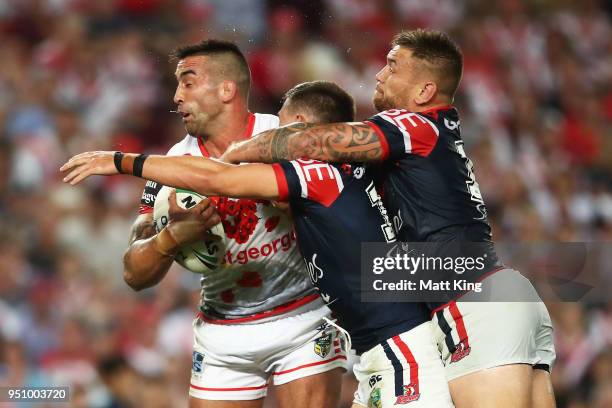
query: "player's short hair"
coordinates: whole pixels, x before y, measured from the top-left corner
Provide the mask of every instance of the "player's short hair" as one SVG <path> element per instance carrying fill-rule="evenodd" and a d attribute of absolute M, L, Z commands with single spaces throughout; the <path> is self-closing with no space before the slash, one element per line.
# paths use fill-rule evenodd
<path fill-rule="evenodd" d="M 392 42 L 392 46 L 400 46 L 408 49 L 412 51 L 412 56 L 418 59 L 426 61 L 433 71 L 439 78 L 438 86 L 440 91 L 448 95 L 453 98 L 461 79 L 463 68 L 463 55 L 459 46 L 445 33 L 440 31 L 432 30 L 417 29 L 412 31 L 405 31 L 400 33 L 395 36 Z"/>
<path fill-rule="evenodd" d="M 312 81 L 302 83 L 297 85 L 286 92 L 282 99 L 282 103 L 288 102 L 292 109 L 302 111 L 307 110 L 313 115 L 316 122 L 323 123 L 352 122 L 355 117 L 355 104 L 353 98 L 343 89 L 335 83 L 327 81 Z"/>
<path fill-rule="evenodd" d="M 170 55 L 170 61 L 176 61 L 181 60 L 191 56 L 200 55 L 213 57 L 216 62 L 220 64 L 218 73 L 221 79 L 230 79 L 236 83 L 239 91 L 242 95 L 247 96 L 249 92 L 251 79 L 249 66 L 244 55 L 235 43 L 228 41 L 216 39 L 207 39 L 195 44 L 177 47 Z"/>

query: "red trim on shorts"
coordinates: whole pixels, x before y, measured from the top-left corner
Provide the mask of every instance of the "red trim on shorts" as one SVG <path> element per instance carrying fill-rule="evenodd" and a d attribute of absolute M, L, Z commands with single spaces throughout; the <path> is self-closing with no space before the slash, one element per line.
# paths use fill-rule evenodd
<path fill-rule="evenodd" d="M 371 127 L 377 134 L 379 136 L 382 152 L 381 162 L 387 159 L 389 155 L 389 145 L 387 140 L 384 134 L 380 128 L 374 123 L 369 121 L 365 121 L 365 123 Z"/>
<path fill-rule="evenodd" d="M 450 305 L 451 303 L 455 302 L 461 298 L 461 297 L 470 292 L 471 291 L 468 291 L 458 296 L 454 299 L 436 308 L 431 311 L 431 318 L 439 311 L 444 309 Z M 479 282 L 483 282 L 482 281 L 495 273 L 507 268 L 506 266 L 501 266 L 495 268 L 491 270 L 486 273 L 475 282 Z"/>
<path fill-rule="evenodd" d="M 391 338 L 392 339 L 401 352 L 404 357 L 407 361 L 409 365 L 410 369 L 410 383 L 408 383 L 414 387 L 414 395 L 419 394 L 418 364 L 407 344 L 397 335 Z"/>
<path fill-rule="evenodd" d="M 299 299 L 294 300 L 266 311 L 258 313 L 254 315 L 246 317 L 234 319 L 212 319 L 208 317 L 203 313 L 201 311 L 197 313 L 197 316 L 207 323 L 216 324 L 231 324 L 248 322 L 265 318 L 282 314 L 291 311 L 318 299 L 320 295 L 316 294 L 309 295 Z"/>
<path fill-rule="evenodd" d="M 288 201 L 289 195 L 288 185 L 285 173 L 281 165 L 275 162 L 272 166 L 274 171 L 277 184 L 278 188 L 278 201 Z"/>
<path fill-rule="evenodd" d="M 459 341 L 464 343 L 465 349 L 469 348 L 469 343 L 467 331 L 464 324 L 463 317 L 459 310 L 457 306 L 456 301 L 452 301 L 449 306 L 449 311 L 455 321 L 456 326 L 459 337 Z"/>
<path fill-rule="evenodd" d="M 296 371 L 300 369 L 306 368 L 323 364 L 334 361 L 340 359 L 347 360 L 347 357 L 344 355 L 338 355 L 334 357 L 327 360 L 306 364 L 290 369 L 278 372 L 275 372 L 271 374 L 274 375 L 281 375 Z"/>
<path fill-rule="evenodd" d="M 266 383 L 261 386 L 245 387 L 222 388 L 216 388 L 200 387 L 190 383 L 190 387 L 198 390 L 207 391 L 238 391 L 257 390 L 265 388 L 269 385 Z"/>

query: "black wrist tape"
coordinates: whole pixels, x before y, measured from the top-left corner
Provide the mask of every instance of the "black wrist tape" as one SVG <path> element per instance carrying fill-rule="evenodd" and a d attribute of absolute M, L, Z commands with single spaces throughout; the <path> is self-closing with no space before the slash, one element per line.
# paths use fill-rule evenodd
<path fill-rule="evenodd" d="M 123 174 L 122 165 L 122 160 L 124 156 L 124 154 L 120 151 L 116 151 L 114 154 L 114 164 L 117 170 L 120 174 Z"/>
<path fill-rule="evenodd" d="M 142 177 L 143 168 L 144 164 L 145 161 L 148 156 L 147 154 L 140 154 L 135 158 L 133 166 L 133 170 L 132 174 L 138 177 Z"/>

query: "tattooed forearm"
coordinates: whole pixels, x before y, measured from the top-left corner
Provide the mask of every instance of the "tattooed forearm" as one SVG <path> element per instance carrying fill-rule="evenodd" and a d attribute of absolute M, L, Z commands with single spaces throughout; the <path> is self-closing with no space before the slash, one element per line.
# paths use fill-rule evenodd
<path fill-rule="evenodd" d="M 232 162 L 263 162 L 268 163 L 283 160 L 293 160 L 297 158 L 304 157 L 317 160 L 335 162 L 360 162 L 381 160 L 382 150 L 379 138 L 375 131 L 365 123 L 343 123 L 323 125 L 317 125 L 300 123 L 268 131 L 238 145 L 229 155 Z"/>
<path fill-rule="evenodd" d="M 382 150 L 379 137 L 371 127 L 365 124 L 355 124 L 350 126 L 342 125 L 338 125 L 338 128 L 333 130 L 329 136 L 324 138 L 324 150 L 328 161 L 343 162 L 364 162 L 380 160 L 382 156 Z"/>
<path fill-rule="evenodd" d="M 280 128 L 274 131 L 273 132 L 270 145 L 271 149 L 271 160 L 274 162 L 284 159 L 289 159 L 292 155 L 289 149 L 289 142 L 292 136 L 298 134 L 302 131 L 313 127 L 315 124 L 298 123 Z"/>

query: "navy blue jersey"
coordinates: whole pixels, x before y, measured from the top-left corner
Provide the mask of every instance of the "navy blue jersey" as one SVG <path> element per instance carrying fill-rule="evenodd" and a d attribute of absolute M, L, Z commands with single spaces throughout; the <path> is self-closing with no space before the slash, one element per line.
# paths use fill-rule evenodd
<path fill-rule="evenodd" d="M 488 266 L 485 273 L 499 265 L 491 238 L 491 229 L 487 219 L 486 208 L 473 172 L 473 165 L 465 153 L 460 133 L 460 122 L 457 110 L 452 105 L 418 113 L 397 109 L 387 110 L 374 116 L 367 121 L 378 133 L 383 147 L 384 174 L 382 182 L 384 199 L 400 240 L 406 242 L 479 242 L 479 247 L 487 250 Z"/>
<path fill-rule="evenodd" d="M 351 334 L 354 347 L 360 354 L 385 340 L 415 327 L 429 319 L 428 309 L 424 303 L 369 303 L 361 301 L 360 255 L 362 242 L 393 242 L 396 236 L 373 181 L 366 168 L 360 166 L 334 165 L 312 160 L 295 160 L 274 165 L 281 200 L 290 202 L 299 246 L 306 263 L 312 282 L 337 319 L 339 324 Z"/>

